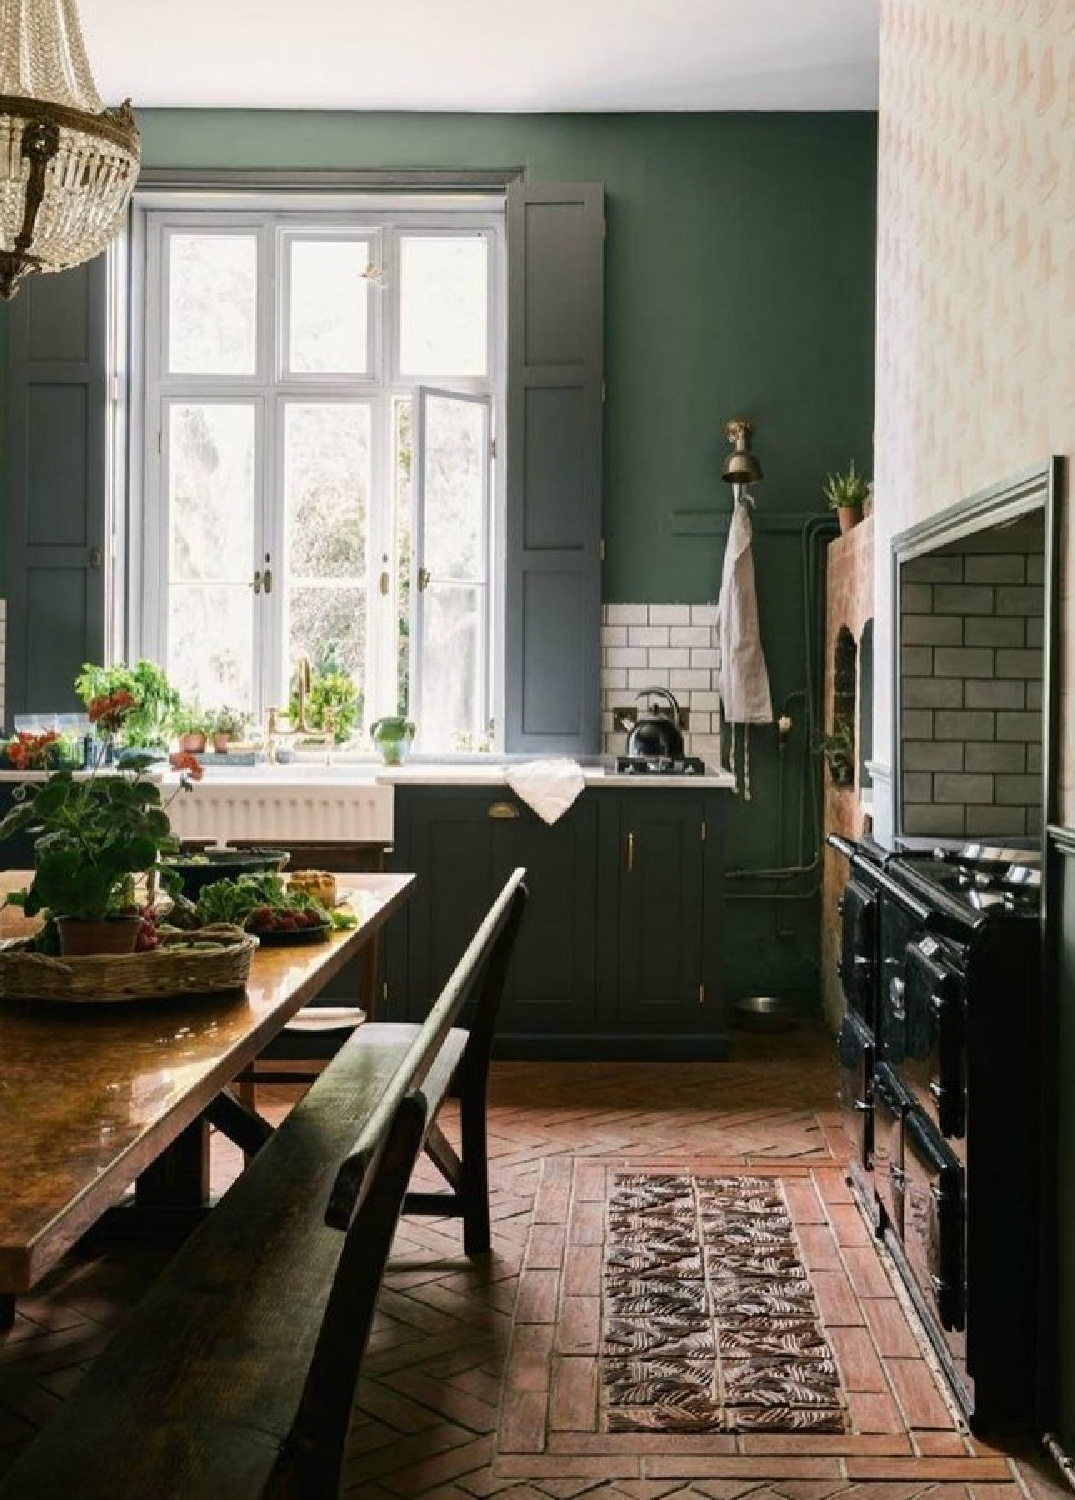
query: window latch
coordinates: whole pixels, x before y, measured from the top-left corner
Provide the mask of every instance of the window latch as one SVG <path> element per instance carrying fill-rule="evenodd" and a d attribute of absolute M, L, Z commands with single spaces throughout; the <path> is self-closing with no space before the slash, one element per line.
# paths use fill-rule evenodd
<path fill-rule="evenodd" d="M 272 584 L 271 555 L 266 552 L 264 570 L 255 570 L 251 586 L 255 596 L 261 593 L 270 594 L 272 590 Z"/>

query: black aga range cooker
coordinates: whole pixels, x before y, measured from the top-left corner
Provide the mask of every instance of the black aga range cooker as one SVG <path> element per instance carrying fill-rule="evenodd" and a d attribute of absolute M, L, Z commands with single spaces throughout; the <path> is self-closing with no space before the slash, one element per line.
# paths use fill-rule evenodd
<path fill-rule="evenodd" d="M 851 1180 L 859 1200 L 888 1247 L 957 1398 L 976 1430 L 1030 1420 L 1034 1414 L 1038 1275 L 1040 959 L 1040 875 L 1027 852 L 970 845 L 889 854 L 871 841 L 852 842 L 832 834 L 827 841 L 850 861 L 850 874 L 841 905 L 842 935 L 840 973 L 848 1009 L 839 1034 L 840 1097 L 852 1143 Z"/>

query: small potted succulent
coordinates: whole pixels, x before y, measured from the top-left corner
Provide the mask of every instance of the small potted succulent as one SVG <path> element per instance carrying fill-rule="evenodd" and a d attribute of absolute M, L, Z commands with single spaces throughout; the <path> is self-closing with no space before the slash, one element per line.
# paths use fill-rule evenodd
<path fill-rule="evenodd" d="M 214 711 L 209 717 L 209 727 L 214 752 L 220 754 L 227 753 L 230 743 L 242 739 L 249 726 L 249 716 L 242 711 L 225 705 Z"/>
<path fill-rule="evenodd" d="M 183 700 L 170 716 L 171 727 L 178 740 L 178 748 L 181 753 L 199 754 L 205 751 L 210 724 L 210 717 L 196 702 Z"/>
<path fill-rule="evenodd" d="M 864 505 L 870 494 L 870 482 L 856 470 L 853 458 L 847 472 L 828 474 L 823 489 L 823 494 L 830 508 L 836 511 L 841 532 L 846 532 L 862 519 Z"/>
<path fill-rule="evenodd" d="M 35 839 L 33 876 L 29 888 L 7 898 L 31 915 L 46 913 L 55 923 L 62 953 L 71 954 L 133 952 L 142 922 L 136 906 L 132 909 L 135 878 L 160 868 L 161 855 L 177 849 L 171 827 L 159 785 L 144 774 L 157 757 L 149 753 L 132 756 L 123 770 L 104 770 L 100 758 L 87 776 L 66 769 L 51 773 L 43 783 L 15 788 L 13 806 L 0 823 L 0 840 L 25 831 Z M 110 742 L 122 731 L 127 716 L 137 711 L 131 694 L 121 691 L 91 699 L 88 714 L 99 735 Z M 180 783 L 173 797 L 202 776 L 202 767 L 192 756 L 179 757 Z"/>

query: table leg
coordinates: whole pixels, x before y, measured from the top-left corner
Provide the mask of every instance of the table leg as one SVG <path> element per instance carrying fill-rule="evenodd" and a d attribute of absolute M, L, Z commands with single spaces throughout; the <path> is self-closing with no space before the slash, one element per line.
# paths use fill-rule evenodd
<path fill-rule="evenodd" d="M 140 1208 L 203 1208 L 210 1200 L 209 1126 L 204 1118 L 199 1118 L 186 1128 L 170 1147 L 138 1177 L 135 1187 L 135 1203 Z"/>
<path fill-rule="evenodd" d="M 358 957 L 360 980 L 360 1003 L 365 1011 L 367 1020 L 373 1021 L 378 998 L 376 991 L 379 974 L 379 958 L 380 934 L 378 933 L 362 950 Z"/>
<path fill-rule="evenodd" d="M 0 1333 L 9 1331 L 15 1322 L 16 1300 L 13 1294 L 0 1294 Z"/>

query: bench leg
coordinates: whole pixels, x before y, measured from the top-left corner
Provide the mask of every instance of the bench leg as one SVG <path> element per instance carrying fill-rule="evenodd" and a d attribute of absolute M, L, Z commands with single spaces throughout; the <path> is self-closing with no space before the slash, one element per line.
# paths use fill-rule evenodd
<path fill-rule="evenodd" d="M 481 1087 L 463 1087 L 460 1099 L 460 1115 L 462 1158 L 462 1178 L 459 1189 L 462 1206 L 465 1253 L 470 1256 L 488 1253 L 491 1247 L 488 1176 L 485 1090 L 484 1081 Z"/>

